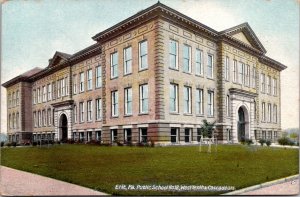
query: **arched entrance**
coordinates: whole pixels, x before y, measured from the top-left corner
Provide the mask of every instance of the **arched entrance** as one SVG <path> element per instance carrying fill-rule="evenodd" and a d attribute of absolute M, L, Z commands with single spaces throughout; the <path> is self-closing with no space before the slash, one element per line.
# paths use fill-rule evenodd
<path fill-rule="evenodd" d="M 60 117 L 60 128 L 59 126 L 60 132 L 60 136 L 62 141 L 67 141 L 68 137 L 68 125 L 67 116 L 64 114 L 63 113 Z"/>
<path fill-rule="evenodd" d="M 245 113 L 243 108 L 241 106 L 238 111 L 238 126 L 237 124 L 238 132 L 238 141 L 244 140 L 246 137 L 246 128 Z"/>

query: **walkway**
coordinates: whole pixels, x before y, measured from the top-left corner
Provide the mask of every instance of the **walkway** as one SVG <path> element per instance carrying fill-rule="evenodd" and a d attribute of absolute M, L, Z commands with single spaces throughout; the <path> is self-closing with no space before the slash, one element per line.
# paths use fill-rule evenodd
<path fill-rule="evenodd" d="M 2 166 L 0 166 L 0 196 L 40 196 L 44 195 L 48 196 L 59 195 L 107 195 L 107 194 L 100 192 L 87 188 L 73 184 L 42 176 L 10 168 Z"/>

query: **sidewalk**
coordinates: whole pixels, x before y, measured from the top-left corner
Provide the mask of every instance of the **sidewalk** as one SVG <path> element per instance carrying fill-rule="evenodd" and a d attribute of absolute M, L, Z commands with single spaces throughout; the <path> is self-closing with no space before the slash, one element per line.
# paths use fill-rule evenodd
<path fill-rule="evenodd" d="M 245 188 L 227 193 L 221 195 L 295 195 L 299 194 L 299 175 L 295 175 L 293 176 L 292 176 L 276 180 L 256 185 Z"/>
<path fill-rule="evenodd" d="M 42 196 L 48 195 L 46 196 L 62 195 L 66 196 L 67 195 L 107 195 L 107 194 L 100 192 L 87 188 L 73 184 L 42 176 L 10 168 L 2 166 L 0 166 L 0 196 Z"/>

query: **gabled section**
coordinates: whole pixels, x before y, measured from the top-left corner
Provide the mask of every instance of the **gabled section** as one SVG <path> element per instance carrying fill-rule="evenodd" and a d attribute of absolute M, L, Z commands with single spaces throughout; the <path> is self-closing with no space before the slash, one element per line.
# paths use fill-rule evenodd
<path fill-rule="evenodd" d="M 64 53 L 56 51 L 52 59 L 49 59 L 49 63 L 48 67 L 51 67 L 57 65 L 66 61 L 72 56 L 69 54 Z"/>
<path fill-rule="evenodd" d="M 222 36 L 226 36 L 235 40 L 241 42 L 254 48 L 260 51 L 264 54 L 266 53 L 266 50 L 248 23 L 245 23 L 238 25 L 220 32 L 221 37 Z"/>

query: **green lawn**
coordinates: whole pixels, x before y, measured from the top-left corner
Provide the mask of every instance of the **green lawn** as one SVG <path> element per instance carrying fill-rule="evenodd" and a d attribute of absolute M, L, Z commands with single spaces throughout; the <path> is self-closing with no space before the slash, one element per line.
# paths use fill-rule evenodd
<path fill-rule="evenodd" d="M 200 154 L 198 146 L 162 147 L 151 148 L 139 147 L 107 147 L 88 145 L 56 145 L 49 148 L 44 147 L 12 148 L 5 148 L 1 150 L 2 156 L 2 165 L 47 176 L 84 186 L 111 194 L 120 195 L 153 195 L 157 194 L 168 195 L 192 195 L 219 194 L 211 192 L 181 192 L 129 191 L 115 190 L 115 184 L 147 185 L 151 184 L 162 185 L 196 185 L 233 186 L 237 189 L 280 178 L 296 174 L 298 173 L 298 149 L 289 149 L 265 147 L 260 147 L 236 145 L 219 145 L 217 154 L 215 151 L 210 154 L 204 151 L 208 148 L 203 148 Z"/>

